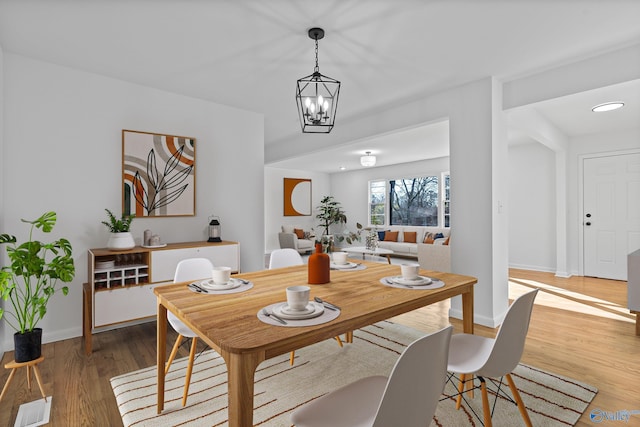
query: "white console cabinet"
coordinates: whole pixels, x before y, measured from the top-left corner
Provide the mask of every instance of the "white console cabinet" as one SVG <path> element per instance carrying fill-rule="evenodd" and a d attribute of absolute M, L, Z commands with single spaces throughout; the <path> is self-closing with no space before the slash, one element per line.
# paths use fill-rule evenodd
<path fill-rule="evenodd" d="M 91 337 L 92 333 L 129 325 L 140 321 L 151 320 L 156 316 L 156 298 L 153 292 L 153 288 L 172 282 L 177 264 L 183 259 L 192 258 L 208 258 L 214 265 L 231 267 L 233 272 L 239 272 L 239 243 L 224 241 L 219 243 L 199 242 L 175 243 L 159 248 L 136 247 L 130 250 L 120 251 L 112 251 L 104 248 L 88 250 L 88 283 L 84 284 L 83 313 L 83 331 L 86 353 L 91 354 Z"/>

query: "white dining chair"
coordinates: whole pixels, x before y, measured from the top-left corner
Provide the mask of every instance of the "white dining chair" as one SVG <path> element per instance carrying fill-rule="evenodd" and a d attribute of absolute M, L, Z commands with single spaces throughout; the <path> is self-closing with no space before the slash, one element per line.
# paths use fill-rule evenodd
<path fill-rule="evenodd" d="M 288 248 L 274 250 L 271 254 L 269 261 L 269 269 L 281 268 L 286 267 L 304 264 L 303 260 L 299 252 L 294 249 Z"/>
<path fill-rule="evenodd" d="M 296 250 L 288 248 L 283 249 L 278 249 L 273 251 L 270 256 L 269 269 L 282 268 L 291 266 L 302 265 L 304 264 L 302 257 Z M 295 354 L 295 350 L 290 353 L 290 365 L 294 365 Z M 339 336 L 335 338 L 340 347 L 344 347 L 342 341 Z"/>
<path fill-rule="evenodd" d="M 193 364 L 197 347 L 198 336 L 186 325 L 168 310 L 167 315 L 169 323 L 178 335 L 169 357 L 165 369 L 165 375 L 166 375 L 173 361 L 182 342 L 183 338 L 187 337 L 192 339 L 183 392 L 182 407 L 186 406 L 187 399 Z M 177 266 L 174 276 L 174 283 L 210 278 L 212 273 L 213 265 L 209 259 L 203 258 L 192 258 L 180 261 Z"/>
<path fill-rule="evenodd" d="M 449 380 L 455 375 L 459 375 L 458 391 L 456 409 L 460 408 L 465 390 L 471 392 L 478 387 L 473 385 L 475 375 L 479 378 L 482 397 L 484 427 L 492 427 L 488 396 L 486 379 L 499 378 L 506 377 L 513 399 L 504 393 L 501 388 L 497 388 L 496 393 L 502 393 L 505 398 L 511 401 L 515 401 L 526 426 L 531 427 L 532 425 L 525 406 L 510 374 L 519 363 L 524 350 L 524 346 L 534 302 L 538 289 L 535 289 L 517 298 L 508 309 L 502 324 L 495 338 L 489 338 L 471 334 L 456 334 L 451 339 L 448 367 L 448 371 L 452 373 Z"/>
<path fill-rule="evenodd" d="M 291 416 L 292 425 L 296 427 L 396 427 L 424 427 L 429 425 L 433 417 L 447 377 L 446 370 L 452 326 L 418 339 L 407 347 L 396 362 L 389 377 L 377 376 L 363 378 L 312 401 L 293 412 Z"/>

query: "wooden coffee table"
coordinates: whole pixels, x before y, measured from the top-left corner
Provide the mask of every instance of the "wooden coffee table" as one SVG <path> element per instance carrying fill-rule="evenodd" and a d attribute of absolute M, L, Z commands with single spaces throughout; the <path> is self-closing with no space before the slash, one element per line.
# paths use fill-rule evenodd
<path fill-rule="evenodd" d="M 363 259 L 365 259 L 365 255 L 370 254 L 368 255 L 386 256 L 389 264 L 391 263 L 390 255 L 394 253 L 393 250 L 381 248 L 373 249 L 368 249 L 365 247 L 348 247 L 343 249 L 343 251 L 353 253 L 361 253 Z"/>

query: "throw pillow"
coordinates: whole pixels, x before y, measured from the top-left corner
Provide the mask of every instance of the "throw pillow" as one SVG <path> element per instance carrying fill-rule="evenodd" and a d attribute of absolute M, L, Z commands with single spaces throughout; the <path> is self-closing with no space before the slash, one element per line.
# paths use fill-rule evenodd
<path fill-rule="evenodd" d="M 434 240 L 434 234 L 430 232 L 426 232 L 423 241 L 423 243 L 428 244 L 433 244 Z"/>
<path fill-rule="evenodd" d="M 404 232 L 403 234 L 404 238 L 404 242 L 412 243 L 416 243 L 417 233 L 418 232 Z"/>
<path fill-rule="evenodd" d="M 434 237 L 434 239 L 443 238 L 444 238 L 444 237 L 443 233 L 436 233 Z"/>
<path fill-rule="evenodd" d="M 383 231 L 379 231 L 377 232 L 378 234 L 378 239 L 379 241 L 383 241 L 385 238 L 385 233 L 387 232 Z"/>
<path fill-rule="evenodd" d="M 450 236 L 448 236 L 444 242 L 443 245 L 449 245 L 450 240 Z"/>
<path fill-rule="evenodd" d="M 300 229 L 294 228 L 293 232 L 295 233 L 299 240 L 300 239 L 304 239 L 304 230 Z"/>
<path fill-rule="evenodd" d="M 397 231 L 387 231 L 386 233 L 385 231 L 384 241 L 387 241 L 396 242 L 398 237 L 399 232 Z"/>

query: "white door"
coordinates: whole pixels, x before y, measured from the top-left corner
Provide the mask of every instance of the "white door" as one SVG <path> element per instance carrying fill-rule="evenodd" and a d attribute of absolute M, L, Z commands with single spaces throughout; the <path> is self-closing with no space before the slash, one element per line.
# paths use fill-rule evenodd
<path fill-rule="evenodd" d="M 627 280 L 627 255 L 640 248 L 640 154 L 615 155 L 584 159 L 583 167 L 584 191 L 583 197 L 584 205 L 583 219 L 584 253 L 584 275 L 589 276 L 621 280 Z"/>

